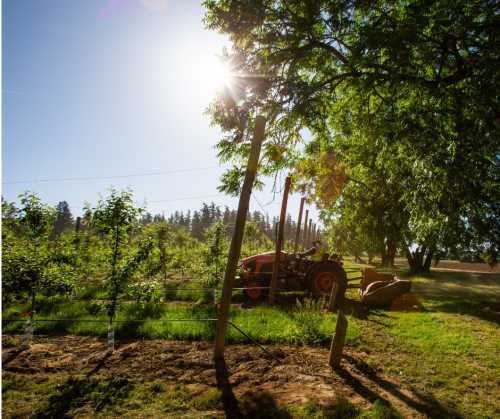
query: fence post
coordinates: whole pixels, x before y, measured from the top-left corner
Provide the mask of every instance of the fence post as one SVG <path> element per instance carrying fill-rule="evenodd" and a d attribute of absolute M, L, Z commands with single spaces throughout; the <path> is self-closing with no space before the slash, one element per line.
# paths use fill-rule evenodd
<path fill-rule="evenodd" d="M 328 307 L 328 311 L 334 311 L 334 307 L 337 294 L 338 290 L 338 286 L 337 282 L 333 282 L 329 300 Z"/>
<path fill-rule="evenodd" d="M 257 170 L 262 142 L 264 138 L 266 120 L 264 116 L 256 116 L 254 135 L 244 181 L 241 191 L 234 230 L 229 251 L 222 292 L 218 313 L 218 318 L 216 326 L 216 334 L 214 352 L 214 358 L 217 360 L 222 360 L 224 356 L 224 348 L 234 279 L 240 254 L 245 224 L 249 206 L 249 202 Z"/>
<path fill-rule="evenodd" d="M 289 175 L 286 179 L 285 184 L 283 195 L 282 202 L 279 225 L 278 234 L 276 245 L 274 265 L 273 266 L 273 271 L 270 284 L 269 295 L 269 303 L 274 305 L 275 299 L 275 294 L 277 282 L 281 252 L 283 246 L 284 228 L 286 213 L 288 197 L 289 192 L 291 184 L 291 178 Z"/>
<path fill-rule="evenodd" d="M 309 211 L 307 208 L 305 215 L 304 229 L 302 237 L 302 250 L 306 249 L 307 243 L 307 235 L 308 223 Z"/>
<path fill-rule="evenodd" d="M 309 224 L 307 229 L 306 242 L 306 246 L 310 245 L 311 241 L 312 225 L 312 218 L 309 219 Z"/>
<path fill-rule="evenodd" d="M 300 203 L 299 213 L 298 217 L 294 247 L 294 254 L 297 254 L 299 241 L 301 228 L 302 217 L 303 213 L 303 209 L 305 201 L 305 197 L 302 197 Z"/>
<path fill-rule="evenodd" d="M 348 323 L 342 308 L 338 309 L 337 319 L 335 333 L 332 339 L 330 351 L 329 356 L 329 365 L 334 369 L 339 368 L 342 356 L 343 346 L 344 348 L 346 334 Z"/>

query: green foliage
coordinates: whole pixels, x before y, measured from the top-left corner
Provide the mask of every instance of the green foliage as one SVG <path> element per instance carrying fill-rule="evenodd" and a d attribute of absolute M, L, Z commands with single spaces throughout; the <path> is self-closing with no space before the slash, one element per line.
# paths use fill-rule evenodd
<path fill-rule="evenodd" d="M 241 252 L 243 258 L 244 257 L 254 255 L 263 252 L 269 251 L 273 249 L 273 243 L 262 231 L 254 222 L 246 222 Z"/>
<path fill-rule="evenodd" d="M 334 224 L 344 230 L 352 230 L 354 251 L 378 252 L 389 265 L 396 248 L 408 250 L 409 262 L 417 269 L 423 269 L 434 252 L 458 248 L 489 253 L 492 264 L 498 259 L 500 230 L 500 152 L 498 141 L 500 127 L 496 113 L 500 91 L 497 21 L 498 9 L 494 2 L 441 0 L 432 2 L 347 2 L 335 0 L 242 2 L 238 0 L 206 0 L 206 27 L 227 34 L 233 45 L 224 55 L 235 71 L 249 76 L 238 78 L 238 87 L 216 98 L 207 111 L 224 133 L 218 145 L 220 159 L 235 165 L 222 180 L 221 190 L 233 190 L 242 182 L 242 163 L 247 155 L 255 114 L 261 113 L 269 117 L 259 174 L 270 175 L 286 168 L 293 172 L 295 188 L 309 193 L 323 206 L 325 217 L 334 219 Z"/>
<path fill-rule="evenodd" d="M 147 258 L 153 246 L 152 240 L 148 237 L 138 244 L 138 251 L 132 252 L 128 245 L 131 240 L 134 228 L 138 228 L 138 220 L 141 210 L 134 206 L 132 194 L 130 191 L 118 191 L 111 189 L 108 197 L 99 201 L 92 215 L 92 224 L 108 241 L 110 245 L 107 254 L 108 267 L 106 275 L 106 284 L 110 301 L 107 308 L 110 321 L 114 318 L 120 294 L 124 291 L 126 285 L 138 270 L 140 266 Z"/>
<path fill-rule="evenodd" d="M 323 300 L 304 299 L 303 301 L 297 300 L 296 305 L 296 309 L 293 313 L 293 317 L 297 322 L 302 331 L 299 334 L 302 344 L 318 344 L 323 342 L 325 338 L 324 334 L 322 333 L 321 326 L 323 318 L 322 312 L 326 302 Z"/>
<path fill-rule="evenodd" d="M 19 298 L 31 298 L 34 311 L 36 295 L 40 293 L 47 295 L 70 292 L 74 288 L 75 274 L 73 266 L 73 255 L 71 251 L 66 252 L 59 242 L 52 243 L 49 238 L 51 233 L 54 212 L 52 208 L 44 205 L 36 195 L 29 193 L 20 196 L 21 207 L 19 211 L 7 213 L 10 218 L 4 225 L 2 232 L 2 297 L 4 302 Z"/>
<path fill-rule="evenodd" d="M 217 287 L 221 281 L 224 274 L 224 270 L 227 259 L 229 244 L 226 237 L 226 229 L 222 221 L 220 221 L 208 227 L 205 233 L 205 248 L 203 252 L 205 265 L 207 269 L 206 274 L 207 275 L 206 284 L 209 287 Z"/>

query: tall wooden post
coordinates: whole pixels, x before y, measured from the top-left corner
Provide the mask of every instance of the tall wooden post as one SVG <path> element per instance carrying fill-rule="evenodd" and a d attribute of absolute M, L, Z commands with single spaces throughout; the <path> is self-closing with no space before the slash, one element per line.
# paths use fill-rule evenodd
<path fill-rule="evenodd" d="M 277 282 L 281 252 L 283 245 L 284 227 L 286 215 L 288 196 L 291 184 L 291 177 L 287 176 L 285 183 L 285 186 L 283 194 L 282 202 L 276 246 L 275 257 L 270 285 L 269 294 L 269 303 L 274 305 L 275 299 L 275 294 Z"/>
<path fill-rule="evenodd" d="M 334 337 L 333 335 L 329 356 L 329 364 L 333 369 L 339 368 L 342 356 L 343 348 L 344 347 L 346 334 L 348 323 L 342 308 L 338 310 L 336 327 Z"/>
<path fill-rule="evenodd" d="M 334 281 L 332 285 L 328 306 L 328 310 L 333 312 L 337 295 L 338 289 L 338 283 Z"/>
<path fill-rule="evenodd" d="M 76 233 L 79 233 L 81 226 L 81 217 L 77 217 L 76 219 L 75 230 Z"/>
<path fill-rule="evenodd" d="M 223 359 L 226 333 L 234 279 L 240 254 L 245 224 L 249 206 L 249 202 L 257 170 L 261 147 L 264 138 L 266 119 L 262 116 L 257 116 L 255 123 L 255 130 L 243 185 L 240 196 L 233 235 L 229 251 L 218 315 L 214 353 L 214 358 L 219 360 Z"/>
<path fill-rule="evenodd" d="M 312 223 L 312 217 L 309 221 L 308 225 L 306 228 L 306 246 L 309 246 L 311 241 Z"/>
<path fill-rule="evenodd" d="M 304 231 L 302 237 L 302 247 L 303 251 L 306 247 L 307 245 L 307 240 L 308 222 L 309 210 L 307 209 L 305 214 Z"/>
<path fill-rule="evenodd" d="M 299 239 L 300 237 L 301 225 L 303 212 L 304 202 L 305 204 L 305 199 L 306 198 L 302 197 L 300 203 L 299 213 L 298 217 L 296 233 L 294 247 L 294 254 L 296 254 L 298 250 Z"/>

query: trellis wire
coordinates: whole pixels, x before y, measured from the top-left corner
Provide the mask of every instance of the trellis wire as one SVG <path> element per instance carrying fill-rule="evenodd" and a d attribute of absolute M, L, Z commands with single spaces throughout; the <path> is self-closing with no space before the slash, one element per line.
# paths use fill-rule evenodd
<path fill-rule="evenodd" d="M 104 323 L 108 323 L 107 338 L 107 349 L 114 352 L 114 330 L 112 323 L 143 322 L 155 322 L 159 323 L 176 322 L 184 322 L 188 321 L 199 322 L 214 322 L 218 320 L 217 318 L 207 318 L 205 319 L 169 319 L 159 320 L 141 319 L 119 320 L 114 320 L 111 324 L 109 320 L 89 319 L 44 319 L 28 320 L 31 326 L 31 338 L 33 335 L 33 327 L 35 322 L 81 322 Z M 232 321 L 227 321 L 231 326 L 267 354 L 275 359 L 277 358 L 262 345 L 246 333 L 239 327 L 235 325 Z M 2 319 L 2 322 L 26 322 L 26 319 Z M 21 345 L 21 349 L 27 349 L 31 343 L 31 339 L 26 345 L 24 339 Z"/>

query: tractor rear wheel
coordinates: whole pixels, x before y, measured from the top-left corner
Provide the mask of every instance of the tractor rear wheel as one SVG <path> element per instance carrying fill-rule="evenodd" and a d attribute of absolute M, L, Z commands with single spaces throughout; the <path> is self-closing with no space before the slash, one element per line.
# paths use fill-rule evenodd
<path fill-rule="evenodd" d="M 335 284 L 338 288 L 336 299 L 334 303 L 334 307 L 338 307 L 343 302 L 345 293 L 347 288 L 347 277 L 345 272 L 342 267 L 335 263 L 330 261 L 323 261 L 312 265 L 307 274 L 308 286 L 313 295 L 321 297 L 327 297 L 330 295 L 333 284 Z"/>

